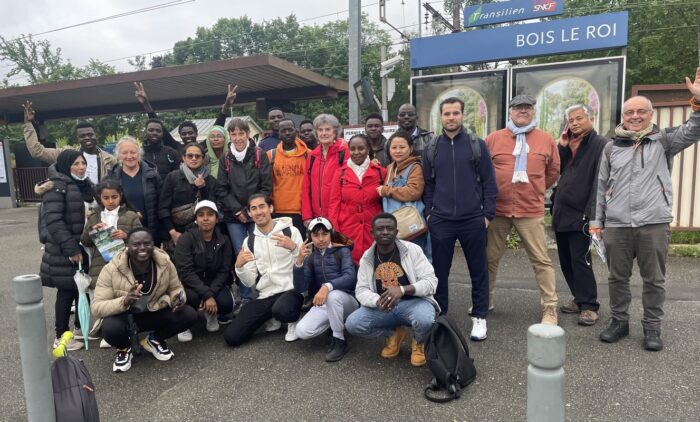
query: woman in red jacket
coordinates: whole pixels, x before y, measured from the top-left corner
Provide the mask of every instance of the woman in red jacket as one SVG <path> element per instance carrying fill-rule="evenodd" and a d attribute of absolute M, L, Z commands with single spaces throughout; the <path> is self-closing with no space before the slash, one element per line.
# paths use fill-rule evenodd
<path fill-rule="evenodd" d="M 378 164 L 372 163 L 371 150 L 368 138 L 364 135 L 354 135 L 349 142 L 350 159 L 335 172 L 331 189 L 329 209 L 329 218 L 336 229 L 351 238 L 354 242 L 352 257 L 355 264 L 359 266 L 359 261 L 365 251 L 370 247 L 374 240 L 371 232 L 372 218 L 382 211 L 381 197 L 377 194 L 377 189 L 382 183 L 386 175 L 385 169 Z"/>

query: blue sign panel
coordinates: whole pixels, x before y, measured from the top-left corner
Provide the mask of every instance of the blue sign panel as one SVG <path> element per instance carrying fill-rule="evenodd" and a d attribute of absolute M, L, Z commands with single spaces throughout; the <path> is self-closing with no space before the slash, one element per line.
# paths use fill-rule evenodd
<path fill-rule="evenodd" d="M 464 7 L 464 27 L 473 27 L 482 25 L 493 24 L 538 18 L 563 14 L 564 8 L 564 0 L 513 0 L 509 1 L 489 3 Z"/>
<path fill-rule="evenodd" d="M 418 69 L 495 61 L 600 49 L 623 47 L 627 45 L 628 21 L 628 11 L 614 13 L 577 17 L 530 24 L 516 25 L 491 29 L 479 30 L 436 36 L 412 39 L 410 45 L 411 55 L 410 64 L 412 69 Z"/>

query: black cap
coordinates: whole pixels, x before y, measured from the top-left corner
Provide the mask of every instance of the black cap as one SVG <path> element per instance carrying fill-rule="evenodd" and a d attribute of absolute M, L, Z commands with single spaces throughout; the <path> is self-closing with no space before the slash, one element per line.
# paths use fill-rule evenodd
<path fill-rule="evenodd" d="M 518 95 L 514 97 L 510 100 L 509 107 L 513 107 L 521 105 L 529 105 L 533 106 L 536 104 L 536 100 L 532 97 L 528 95 Z"/>

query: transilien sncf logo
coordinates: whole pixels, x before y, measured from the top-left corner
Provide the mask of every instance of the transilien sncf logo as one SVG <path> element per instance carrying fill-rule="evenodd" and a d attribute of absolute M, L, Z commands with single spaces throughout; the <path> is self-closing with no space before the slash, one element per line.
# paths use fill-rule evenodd
<path fill-rule="evenodd" d="M 480 5 L 468 18 L 468 25 L 471 26 L 481 20 L 505 17 L 516 17 L 519 15 L 523 15 L 527 13 L 542 13 L 552 11 L 556 9 L 558 0 L 532 0 L 532 9 L 528 11 L 526 7 L 505 7 L 499 10 L 486 13 L 482 13 L 482 6 Z"/>

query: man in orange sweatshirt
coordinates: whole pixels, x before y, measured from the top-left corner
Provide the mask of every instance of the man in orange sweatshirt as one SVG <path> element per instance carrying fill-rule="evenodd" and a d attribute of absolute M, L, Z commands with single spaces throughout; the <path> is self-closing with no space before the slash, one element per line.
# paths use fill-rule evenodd
<path fill-rule="evenodd" d="M 281 142 L 273 149 L 267 152 L 272 170 L 273 189 L 271 194 L 275 213 L 273 218 L 286 217 L 291 217 L 293 224 L 305 239 L 306 235 L 306 229 L 302 221 L 301 212 L 302 185 L 306 169 L 308 150 L 306 144 L 297 137 L 297 131 L 293 121 L 289 119 L 284 119 L 279 122 L 279 135 Z"/>

